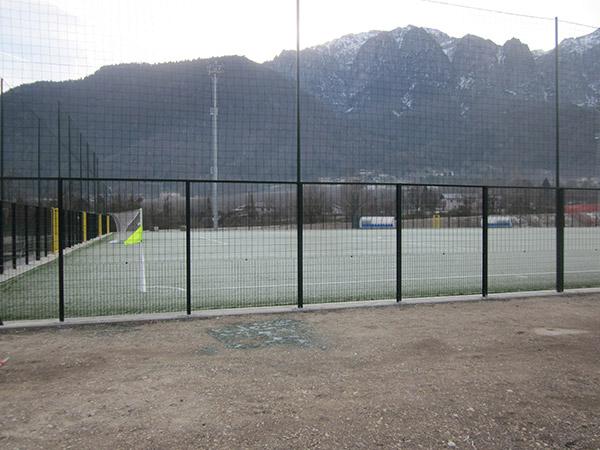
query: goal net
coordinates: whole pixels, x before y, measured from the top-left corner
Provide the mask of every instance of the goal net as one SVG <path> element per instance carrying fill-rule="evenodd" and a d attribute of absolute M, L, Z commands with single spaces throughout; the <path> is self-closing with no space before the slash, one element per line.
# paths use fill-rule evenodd
<path fill-rule="evenodd" d="M 118 212 L 110 214 L 115 223 L 116 229 L 115 231 L 116 237 L 111 243 L 127 246 L 131 245 L 138 250 L 133 251 L 139 255 L 138 273 L 139 271 L 139 290 L 143 293 L 147 292 L 146 281 L 144 253 L 144 246 L 142 245 L 143 219 L 142 209 L 140 209 Z"/>
<path fill-rule="evenodd" d="M 142 209 L 140 209 L 111 213 L 109 214 L 114 219 L 116 230 L 115 228 L 114 238 L 110 243 L 123 243 L 139 229 L 143 225 L 142 220 Z"/>

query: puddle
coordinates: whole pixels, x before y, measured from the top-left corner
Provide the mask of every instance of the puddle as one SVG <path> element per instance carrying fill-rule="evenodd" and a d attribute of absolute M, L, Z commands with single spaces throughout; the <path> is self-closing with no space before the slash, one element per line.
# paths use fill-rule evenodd
<path fill-rule="evenodd" d="M 249 349 L 267 347 L 277 345 L 283 345 L 299 347 L 309 347 L 316 346 L 316 340 L 311 328 L 304 322 L 299 320 L 285 319 L 236 324 L 208 330 L 210 335 L 220 341 L 226 348 L 233 349 Z"/>

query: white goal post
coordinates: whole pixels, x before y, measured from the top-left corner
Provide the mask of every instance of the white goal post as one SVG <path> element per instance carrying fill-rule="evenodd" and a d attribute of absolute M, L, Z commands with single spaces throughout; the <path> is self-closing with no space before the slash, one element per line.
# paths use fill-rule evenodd
<path fill-rule="evenodd" d="M 113 244 L 117 244 L 126 246 L 133 245 L 138 246 L 139 260 L 139 288 L 142 293 L 147 293 L 145 266 L 143 238 L 143 210 L 140 208 L 133 210 L 110 213 L 110 215 L 114 220 L 116 227 L 116 239 L 109 241 Z"/>

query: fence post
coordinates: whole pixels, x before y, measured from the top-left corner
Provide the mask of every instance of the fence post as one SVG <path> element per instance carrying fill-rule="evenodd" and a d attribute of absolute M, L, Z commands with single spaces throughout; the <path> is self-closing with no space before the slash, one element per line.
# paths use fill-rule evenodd
<path fill-rule="evenodd" d="M 64 244 L 64 221 L 63 198 L 63 181 L 60 177 L 58 180 L 58 232 L 59 250 L 58 259 L 59 291 L 59 321 L 64 322 L 64 256 L 63 252 Z"/>
<path fill-rule="evenodd" d="M 77 244 L 77 230 L 78 232 L 77 225 L 77 213 L 75 210 L 71 210 L 70 215 L 71 213 L 71 245 L 73 246 Z"/>
<path fill-rule="evenodd" d="M 298 295 L 297 304 L 298 308 L 303 308 L 303 184 L 299 181 L 297 184 L 297 281 Z"/>
<path fill-rule="evenodd" d="M 28 265 L 29 263 L 29 238 L 28 215 L 28 207 L 25 203 L 25 205 L 23 205 L 24 219 L 24 238 L 25 260 L 25 264 Z"/>
<path fill-rule="evenodd" d="M 186 205 L 186 310 L 188 315 L 192 314 L 191 313 L 191 210 L 190 187 L 190 182 L 186 181 L 185 185 Z"/>
<path fill-rule="evenodd" d="M 488 297 L 488 226 L 489 206 L 488 187 L 483 187 L 482 190 L 482 297 Z"/>
<path fill-rule="evenodd" d="M 564 292 L 564 188 L 556 188 L 556 217 L 555 221 L 556 231 L 556 289 L 557 292 Z"/>
<path fill-rule="evenodd" d="M 398 184 L 396 186 L 396 258 L 396 301 L 401 303 L 402 297 L 402 220 L 401 216 L 402 198 L 402 185 Z"/>
<path fill-rule="evenodd" d="M 35 251 L 36 261 L 39 261 L 41 257 L 41 249 L 40 226 L 40 206 L 36 206 L 38 207 L 35 207 L 35 215 L 36 213 L 35 220 L 35 233 L 36 237 L 35 244 Z"/>
<path fill-rule="evenodd" d="M 4 256 L 5 258 L 4 251 L 4 203 L 2 198 L 0 198 L 0 274 L 4 274 Z"/>
<path fill-rule="evenodd" d="M 47 257 L 48 251 L 48 208 L 42 208 L 43 225 L 42 229 L 43 229 L 44 242 L 43 246 L 44 250 L 44 256 Z"/>
<path fill-rule="evenodd" d="M 4 80 L 0 77 L 0 274 L 4 274 L 4 199 Z"/>
<path fill-rule="evenodd" d="M 68 233 L 68 245 L 69 247 L 73 245 L 73 231 L 72 214 L 71 209 L 73 208 L 72 187 L 72 151 L 71 128 L 71 118 L 70 113 L 67 117 L 67 132 L 68 130 L 67 137 L 68 161 L 68 175 L 69 179 L 68 186 L 68 202 L 67 202 L 69 210 L 68 225 L 69 226 Z"/>
<path fill-rule="evenodd" d="M 64 248 L 67 249 L 71 246 L 71 222 L 70 211 L 67 206 L 65 206 L 65 210 L 63 215 L 65 231 L 64 238 Z M 64 204 L 68 205 L 68 195 L 65 195 Z"/>
<path fill-rule="evenodd" d="M 82 212 L 82 242 L 86 242 L 88 238 L 87 235 L 87 214 L 84 210 L 84 212 Z"/>
<path fill-rule="evenodd" d="M 16 227 L 16 203 L 11 203 L 11 217 L 12 227 L 11 231 L 12 235 L 12 261 L 13 269 L 17 269 L 17 250 Z"/>

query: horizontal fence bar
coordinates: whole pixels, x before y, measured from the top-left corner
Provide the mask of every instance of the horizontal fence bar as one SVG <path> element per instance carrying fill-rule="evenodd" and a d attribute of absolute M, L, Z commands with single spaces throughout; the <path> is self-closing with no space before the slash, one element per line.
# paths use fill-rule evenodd
<path fill-rule="evenodd" d="M 254 180 L 232 179 L 212 180 L 214 179 L 162 178 L 127 178 L 109 177 L 103 178 L 81 177 L 23 177 L 9 176 L 4 178 L 5 180 L 20 181 L 57 181 L 61 178 L 64 182 L 77 181 L 114 182 L 170 183 L 209 183 L 232 184 L 260 184 L 297 185 L 299 182 L 286 180 Z M 341 181 L 302 181 L 301 185 L 345 186 L 385 186 L 394 187 L 398 185 L 409 187 L 471 188 L 510 189 L 544 190 L 551 191 L 556 190 L 556 187 L 540 186 L 510 185 L 474 184 L 419 182 L 385 182 Z M 568 190 L 587 191 L 600 191 L 600 187 L 562 187 L 562 189 Z"/>

